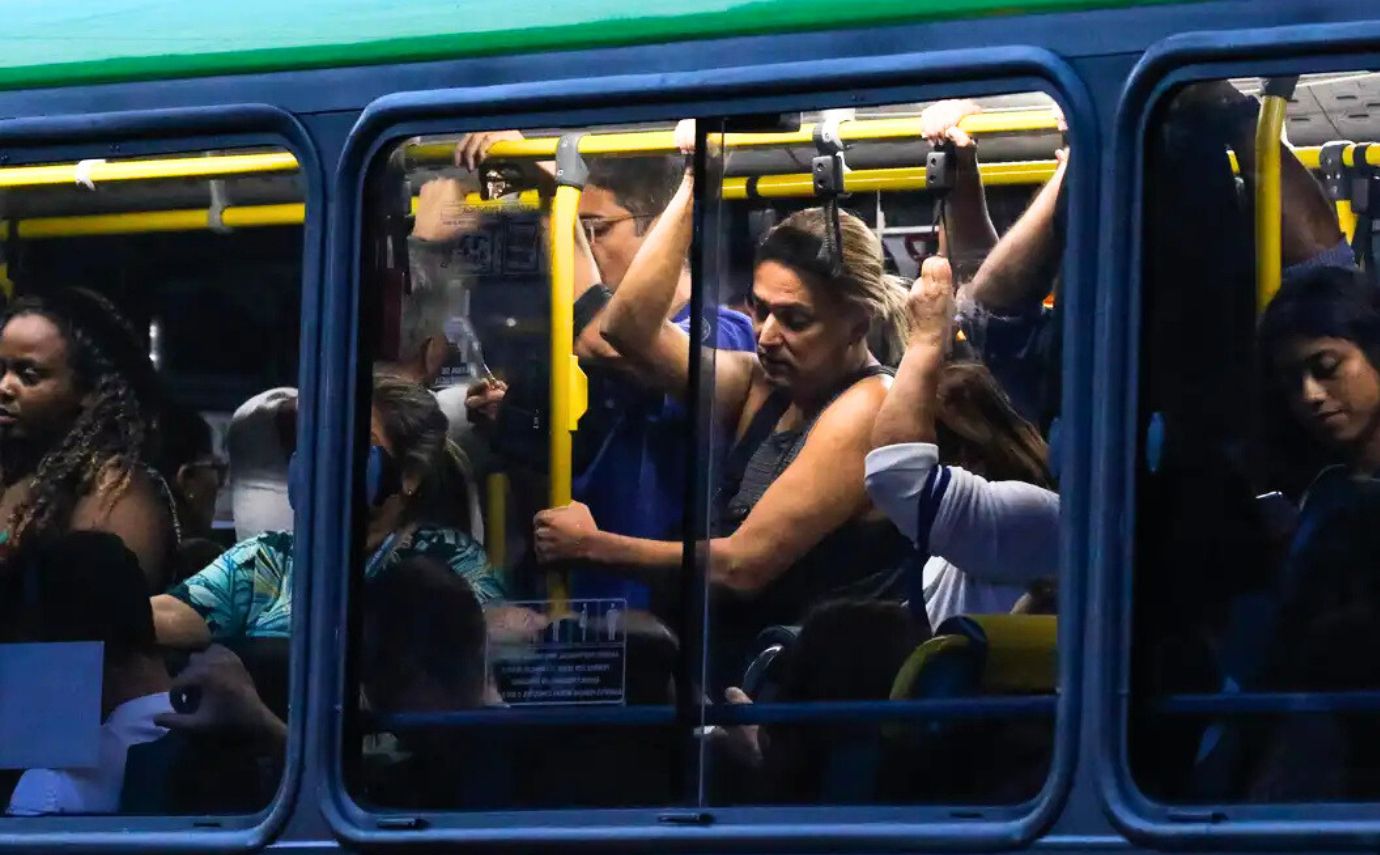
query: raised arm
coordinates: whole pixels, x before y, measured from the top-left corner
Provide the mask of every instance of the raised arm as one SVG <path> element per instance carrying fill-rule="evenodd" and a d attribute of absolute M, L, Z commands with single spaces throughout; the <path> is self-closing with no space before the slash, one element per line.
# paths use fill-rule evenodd
<path fill-rule="evenodd" d="M 980 175 L 976 142 L 959 126 L 963 119 L 981 111 L 978 105 L 971 100 L 945 100 L 932 105 L 923 111 L 920 118 L 923 136 L 934 146 L 952 143 L 956 160 L 955 176 L 956 182 L 944 202 L 944 221 L 939 232 L 939 254 L 951 259 L 962 280 L 970 279 L 999 238 L 991 220 Z"/>
<path fill-rule="evenodd" d="M 952 269 L 946 258 L 930 257 L 922 264 L 921 275 L 912 287 L 908 303 L 911 325 L 910 336 L 893 384 L 877 414 L 871 436 L 871 448 L 877 448 L 894 444 L 936 441 L 935 412 L 939 378 L 948 345 L 952 340 L 954 309 Z"/>
<path fill-rule="evenodd" d="M 1061 248 L 1055 239 L 1054 223 L 1058 200 L 1067 168 L 1067 157 L 1061 154 L 1055 173 L 1040 191 L 1025 212 L 991 250 L 967 287 L 972 299 L 990 310 L 1000 313 L 1013 313 L 1042 300 L 1049 291 L 1059 265 Z"/>
<path fill-rule="evenodd" d="M 690 339 L 684 331 L 667 319 L 693 238 L 693 179 L 688 172 L 669 205 L 652 227 L 614 295 L 598 319 L 603 336 L 644 381 L 674 396 L 683 397 L 689 391 Z M 755 354 L 720 350 L 715 359 L 715 394 L 717 411 L 729 424 L 737 424 L 757 367 Z"/>

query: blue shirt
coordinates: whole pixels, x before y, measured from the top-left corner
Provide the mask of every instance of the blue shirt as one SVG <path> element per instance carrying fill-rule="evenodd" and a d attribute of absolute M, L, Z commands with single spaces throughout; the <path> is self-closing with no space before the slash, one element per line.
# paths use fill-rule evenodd
<path fill-rule="evenodd" d="M 691 426 L 686 409 L 679 402 L 622 380 L 591 391 L 590 408 L 606 408 L 619 414 L 588 466 L 572 480 L 573 498 L 588 505 L 599 529 L 627 536 L 652 539 L 678 539 L 681 535 L 687 457 L 691 451 Z M 571 597 L 578 598 L 625 598 L 630 608 L 647 609 L 650 597 L 647 585 L 608 572 L 585 570 L 571 573 Z M 757 343 L 748 317 L 725 307 L 717 307 L 714 329 L 705 333 L 719 350 L 754 351 Z M 690 312 L 687 305 L 671 321 L 689 334 Z M 714 446 L 721 450 L 725 442 L 716 441 Z"/>

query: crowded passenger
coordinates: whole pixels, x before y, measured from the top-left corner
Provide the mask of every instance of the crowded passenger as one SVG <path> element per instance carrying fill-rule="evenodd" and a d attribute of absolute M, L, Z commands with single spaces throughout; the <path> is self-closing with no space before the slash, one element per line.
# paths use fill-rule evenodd
<path fill-rule="evenodd" d="M 152 465 L 155 445 L 156 379 L 149 358 L 133 329 L 106 298 L 82 289 L 63 289 L 16 301 L 6 312 L 0 339 L 0 465 L 3 493 L 0 497 L 0 547 L 8 555 L 33 540 L 73 530 L 96 530 L 114 533 L 135 553 L 152 590 L 163 587 L 177 537 L 171 493 Z"/>
<path fill-rule="evenodd" d="M 412 381 L 378 372 L 374 378 L 366 488 L 369 505 L 364 576 L 370 578 L 415 555 L 431 557 L 467 580 L 483 603 L 502 597 L 501 585 L 492 574 L 482 547 L 465 531 L 469 514 L 461 499 L 463 472 L 458 449 L 447 437 L 447 423 L 432 394 Z M 291 532 L 268 532 L 236 545 L 205 569 L 152 601 L 160 644 L 197 649 L 209 642 L 250 637 L 283 637 L 289 635 L 292 609 L 294 552 Z"/>
<path fill-rule="evenodd" d="M 925 607 L 933 628 L 953 615 L 1010 612 L 1033 585 L 1057 578 L 1059 554 L 1059 503 L 1046 462 L 1047 449 L 1036 428 L 1018 415 L 987 370 L 978 364 L 945 362 L 953 339 L 954 309 L 951 267 L 945 259 L 927 259 L 909 300 L 910 335 L 904 358 L 873 426 L 866 466 L 867 493 L 927 559 L 922 570 Z"/>
<path fill-rule="evenodd" d="M 161 412 L 158 425 L 161 444 L 158 468 L 173 497 L 179 545 L 170 563 L 168 584 L 176 584 L 211 563 L 223 550 L 222 545 L 214 540 L 212 531 L 220 490 L 226 481 L 227 465 L 213 453 L 212 429 L 203 416 L 191 408 L 168 404 Z"/>
<path fill-rule="evenodd" d="M 119 809 L 128 753 L 132 746 L 161 739 L 166 732 L 158 719 L 170 711 L 169 676 L 156 642 L 145 573 L 138 559 L 114 533 L 73 531 L 42 538 L 30 537 L 12 559 L 15 576 L 5 608 L 9 632 L 32 642 L 93 642 L 102 644 L 102 671 L 100 681 L 100 727 L 98 751 L 95 765 L 60 769 L 30 769 L 21 776 L 9 800 L 7 814 L 21 815 L 114 813 Z"/>
<path fill-rule="evenodd" d="M 828 217 L 819 208 L 790 216 L 770 233 L 757 252 L 752 301 L 762 323 L 755 353 L 720 352 L 715 362 L 714 411 L 734 439 L 718 484 L 710 552 L 712 681 L 719 686 L 741 668 L 748 643 L 765 625 L 797 622 L 811 605 L 829 597 L 892 593 L 905 546 L 904 538 L 873 510 L 863 488 L 863 464 L 874 416 L 884 396 L 889 372 L 868 350 L 866 340 L 874 325 L 894 320 L 900 296 L 884 277 L 880 242 L 857 217 L 840 212 L 841 245 L 830 246 Z M 683 328 L 667 320 L 690 244 L 693 179 L 687 173 L 671 204 L 652 229 L 603 318 L 602 334 L 642 375 L 666 393 L 683 398 L 689 391 L 690 340 Z M 578 502 L 541 512 L 536 519 L 536 550 L 542 561 L 578 559 L 606 572 L 651 581 L 674 579 L 683 562 L 681 542 L 624 536 L 602 529 L 588 507 Z"/>
<path fill-rule="evenodd" d="M 571 487 L 575 499 L 590 508 L 608 532 L 636 538 L 675 538 L 681 532 L 690 423 L 688 410 L 642 376 L 640 361 L 627 359 L 601 332 L 601 320 L 628 300 L 621 292 L 628 273 L 680 187 L 684 160 L 676 156 L 593 159 L 581 198 L 579 246 L 588 248 L 585 263 L 577 265 L 575 281 L 575 350 L 590 377 L 589 409 L 577 435 L 577 470 Z M 571 576 L 571 595 L 580 598 L 622 598 L 634 609 L 653 609 L 665 615 L 675 592 L 628 573 L 618 576 L 577 566 Z M 691 278 L 684 251 L 665 261 L 672 290 L 661 317 L 688 336 L 691 323 Z M 751 351 L 755 346 L 751 324 L 744 315 L 724 307 L 716 307 L 712 320 L 714 346 L 725 351 Z M 458 162 L 472 167 L 482 160 L 495 140 L 513 138 L 513 132 L 466 136 L 457 149 Z M 491 417 L 507 387 L 488 381 L 477 385 L 468 404 L 478 414 L 487 410 Z M 653 246 L 647 252 L 677 251 Z"/>
<path fill-rule="evenodd" d="M 296 447 L 297 389 L 289 387 L 277 387 L 257 394 L 240 405 L 232 415 L 225 438 L 228 461 L 228 480 L 237 542 L 244 541 L 268 531 L 292 531 L 294 524 L 293 510 L 289 500 L 288 481 L 289 462 Z"/>

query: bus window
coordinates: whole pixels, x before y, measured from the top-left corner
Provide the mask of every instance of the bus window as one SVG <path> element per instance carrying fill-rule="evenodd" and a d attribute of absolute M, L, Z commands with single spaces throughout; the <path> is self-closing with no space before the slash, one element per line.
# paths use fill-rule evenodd
<path fill-rule="evenodd" d="M 1049 97 L 1033 94 L 833 113 L 792 113 L 761 126 L 685 121 L 640 127 L 480 132 L 404 140 L 376 164 L 365 181 L 364 338 L 373 355 L 363 545 L 354 583 L 358 701 L 349 747 L 351 792 L 372 807 L 453 809 L 841 802 L 1018 802 L 1034 797 L 1048 773 L 1054 712 L 1058 499 L 1047 435 L 1058 414 L 1057 333 L 1051 308 L 1062 253 L 1062 119 Z M 841 159 L 814 149 L 815 126 L 848 142 Z M 810 173 L 817 156 L 844 184 L 819 194 Z M 893 381 L 905 390 L 884 410 L 891 374 L 909 350 L 912 369 Z M 959 696 L 972 720 L 925 716 Z M 861 713 L 830 710 L 830 702 L 879 701 Z M 928 774 L 951 754 L 968 773 Z M 916 524 L 922 492 L 932 508 L 922 533 Z M 867 764 L 841 772 L 838 751 Z"/>
<path fill-rule="evenodd" d="M 690 426 L 684 410 L 648 385 L 600 335 L 602 316 L 654 224 L 681 182 L 684 158 L 668 152 L 635 157 L 591 156 L 556 182 L 556 129 L 429 137 L 405 141 L 368 175 L 363 275 L 372 326 L 363 331 L 373 354 L 369 450 L 371 473 L 362 571 L 355 580 L 360 731 L 348 753 L 358 760 L 350 781 L 357 798 L 376 806 L 447 809 L 663 805 L 679 801 L 690 730 L 676 725 L 675 691 L 684 628 L 672 587 L 599 572 L 578 556 L 550 563 L 532 520 L 545 509 L 579 503 L 621 531 L 679 541 Z M 584 128 L 589 140 L 631 128 Z"/>
<path fill-rule="evenodd" d="M 295 156 L 282 148 L 258 147 L 0 167 L 0 281 L 5 309 L 0 334 L 0 613 L 0 695 L 16 700 L 0 718 L 0 801 L 11 816 L 62 815 L 253 813 L 266 807 L 276 791 L 283 760 L 291 619 L 292 514 L 285 491 L 295 416 L 304 187 Z"/>
<path fill-rule="evenodd" d="M 1373 173 L 1362 146 L 1340 139 L 1339 127 L 1357 144 L 1380 135 L 1380 116 L 1356 111 L 1356 93 L 1378 80 L 1374 73 L 1202 81 L 1179 88 L 1156 109 L 1147 143 L 1142 339 L 1129 759 L 1138 784 L 1153 797 L 1174 802 L 1353 801 L 1380 797 L 1380 762 L 1369 745 L 1377 709 L 1368 697 L 1380 684 L 1369 655 L 1380 597 L 1374 582 L 1380 547 L 1374 540 L 1377 398 L 1376 330 L 1380 328 L 1371 221 L 1352 216 L 1351 193 Z"/>
<path fill-rule="evenodd" d="M 1052 743 L 1060 502 L 1047 434 L 1058 413 L 1056 315 L 1043 303 L 1056 289 L 1062 250 L 1062 116 L 1044 94 L 1027 94 L 802 114 L 802 145 L 785 149 L 756 145 L 752 129 L 729 135 L 723 182 L 710 181 L 704 283 L 721 331 L 738 311 L 751 322 L 756 347 L 741 353 L 718 349 L 714 367 L 714 454 L 708 539 L 706 718 L 713 726 L 706 769 L 709 797 L 718 804 L 802 804 L 1015 803 L 1034 797 L 1046 779 Z M 934 709 L 959 699 L 962 716 L 936 719 Z M 895 127 L 910 129 L 910 137 L 883 139 Z"/>

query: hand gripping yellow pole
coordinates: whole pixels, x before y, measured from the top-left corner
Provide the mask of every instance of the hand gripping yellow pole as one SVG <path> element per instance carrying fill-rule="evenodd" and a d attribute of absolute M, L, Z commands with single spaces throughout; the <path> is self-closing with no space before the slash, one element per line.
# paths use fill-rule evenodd
<path fill-rule="evenodd" d="M 579 152 L 580 134 L 572 134 L 561 137 L 556 152 L 556 191 L 550 216 L 551 286 L 549 464 L 549 505 L 557 508 L 572 501 L 572 435 L 587 407 L 586 380 L 578 364 L 573 345 L 573 318 L 575 255 L 575 230 L 578 226 L 578 206 L 588 170 Z M 548 573 L 547 584 L 553 617 L 564 611 L 568 587 L 565 571 L 553 570 Z"/>
<path fill-rule="evenodd" d="M 1289 98 L 1298 78 L 1279 78 L 1266 80 L 1255 140 L 1255 157 L 1256 163 L 1255 194 L 1256 305 L 1258 313 L 1263 312 L 1280 287 L 1281 277 L 1281 239 L 1282 219 L 1280 181 L 1282 132 Z"/>

